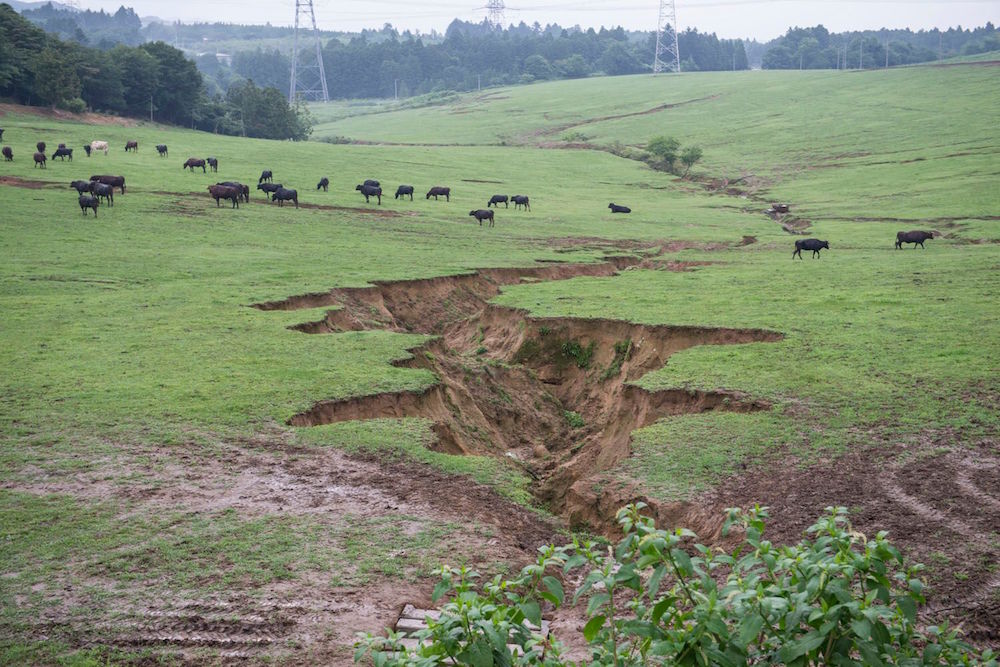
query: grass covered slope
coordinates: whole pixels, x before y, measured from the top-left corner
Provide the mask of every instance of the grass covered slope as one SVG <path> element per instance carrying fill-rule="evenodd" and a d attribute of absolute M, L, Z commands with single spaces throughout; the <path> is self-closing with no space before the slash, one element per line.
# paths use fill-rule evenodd
<path fill-rule="evenodd" d="M 759 73 L 583 80 L 492 91 L 451 106 L 351 117 L 323 131 L 394 145 L 299 144 L 228 138 L 154 126 L 88 125 L 12 112 L 0 119 L 16 161 L 1 164 L 0 361 L 0 524 L 7 536 L 0 582 L 0 654 L 8 661 L 46 662 L 91 643 L 205 659 L 224 646 L 254 661 L 346 663 L 354 631 L 383 628 L 400 604 L 427 595 L 426 576 L 436 562 L 468 562 L 492 572 L 527 557 L 557 529 L 522 506 L 532 502 L 534 462 L 447 454 L 426 419 L 380 419 L 292 429 L 285 421 L 321 401 L 425 389 L 438 380 L 426 366 L 393 366 L 429 336 L 381 329 L 372 304 L 368 330 L 309 336 L 287 327 L 322 319 L 331 306 L 263 312 L 250 304 L 386 281 L 461 275 L 482 267 L 552 267 L 656 250 L 664 254 L 616 276 L 509 284 L 493 302 L 539 317 L 609 318 L 652 324 L 779 331 L 780 342 L 691 346 L 635 381 L 650 390 L 729 391 L 771 407 L 747 412 L 711 411 L 662 419 L 635 433 L 631 456 L 585 480 L 613 502 L 631 490 L 661 505 L 771 502 L 792 537 L 799 517 L 781 511 L 828 501 L 852 506 L 861 530 L 889 528 L 932 567 L 932 584 L 951 602 L 988 587 L 996 567 L 995 523 L 941 471 L 957 470 L 989 497 L 997 459 L 996 371 L 1000 366 L 996 173 L 996 68 L 976 66 L 855 73 Z M 654 134 L 670 134 L 705 147 L 704 179 L 753 173 L 751 195 L 786 198 L 832 248 L 819 259 L 791 260 L 792 240 L 755 199 L 726 195 L 599 150 L 542 150 L 538 146 L 579 130 L 593 143 L 641 143 Z M 216 208 L 204 188 L 222 179 L 254 184 L 265 167 L 299 193 L 302 209 L 267 205 L 255 190 L 250 205 Z M 125 174 L 129 190 L 95 218 L 82 216 L 68 181 L 98 173 Z M 531 195 L 532 213 L 499 208 L 495 229 L 481 228 L 467 216 L 495 193 Z M 510 370 L 475 348 L 455 362 L 470 384 Z M 37 140 L 77 147 L 75 160 L 34 170 L 29 159 Z M 893 250 L 895 231 L 914 227 L 943 231 L 925 249 Z M 367 178 L 379 178 L 389 199 L 367 205 L 353 187 Z M 880 453 L 824 476 L 796 465 L 843 461 L 872 450 Z M 180 171 L 187 156 L 219 157 L 219 174 Z M 460 312 L 462 304 L 414 290 L 410 302 Z M 93 138 L 111 141 L 112 154 L 85 158 L 79 146 Z M 432 184 L 452 187 L 452 202 L 422 198 Z M 399 182 L 416 186 L 415 201 L 391 199 Z M 655 113 L 578 123 L 696 99 Z M 609 200 L 633 207 L 629 217 L 609 214 Z M 322 175 L 333 182 L 329 194 L 314 190 Z M 156 143 L 169 144 L 171 158 L 156 157 Z M 195 639 L 212 623 L 214 644 Z M 123 153 L 128 139 L 140 141 L 139 154 Z M 590 383 L 604 368 L 579 372 Z M 592 414 L 565 417 L 589 425 Z"/>

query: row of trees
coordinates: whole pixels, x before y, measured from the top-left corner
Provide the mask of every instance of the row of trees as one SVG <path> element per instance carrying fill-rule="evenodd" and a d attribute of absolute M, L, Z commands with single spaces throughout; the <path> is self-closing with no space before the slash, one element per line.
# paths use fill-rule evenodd
<path fill-rule="evenodd" d="M 761 66 L 766 69 L 859 69 L 920 63 L 957 55 L 967 55 L 1000 49 L 1000 35 L 991 22 L 984 26 L 970 30 L 959 27 L 943 31 L 884 30 L 831 34 L 823 25 L 807 28 L 792 28 L 783 36 L 770 43 L 762 55 Z"/>
<path fill-rule="evenodd" d="M 135 47 L 120 44 L 108 50 L 92 48 L 48 34 L 19 15 L 8 4 L 0 4 L 0 95 L 24 104 L 56 106 L 79 112 L 87 109 L 136 117 L 151 117 L 159 121 L 230 134 L 276 138 L 306 138 L 310 130 L 310 121 L 303 109 L 290 107 L 284 96 L 276 90 L 259 88 L 251 81 L 242 81 L 223 95 L 208 96 L 203 78 L 193 62 L 177 49 L 162 42 L 151 42 Z"/>

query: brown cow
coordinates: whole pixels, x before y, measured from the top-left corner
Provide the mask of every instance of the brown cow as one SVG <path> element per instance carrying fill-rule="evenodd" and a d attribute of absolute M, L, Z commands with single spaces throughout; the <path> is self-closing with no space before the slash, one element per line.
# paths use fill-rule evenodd
<path fill-rule="evenodd" d="M 126 185 L 124 176 L 102 175 L 92 175 L 90 178 L 91 181 L 98 181 L 104 184 L 114 187 L 119 187 L 121 190 L 121 194 L 125 194 Z"/>
<path fill-rule="evenodd" d="M 13 153 L 11 147 L 5 145 L 2 149 L 2 154 L 6 161 L 13 161 Z"/>
<path fill-rule="evenodd" d="M 199 167 L 203 168 L 203 173 L 206 173 L 206 163 L 204 159 L 200 159 L 191 157 L 183 165 L 182 170 L 190 168 L 193 174 L 194 168 Z"/>
<path fill-rule="evenodd" d="M 131 140 L 126 142 L 125 151 L 127 152 L 132 151 L 137 152 L 138 148 L 138 141 Z"/>
<path fill-rule="evenodd" d="M 217 207 L 219 207 L 221 199 L 226 199 L 232 201 L 232 208 L 238 208 L 242 193 L 238 188 L 225 185 L 211 185 L 206 188 L 212 197 L 216 200 Z"/>
<path fill-rule="evenodd" d="M 46 168 L 46 162 L 47 158 L 43 152 L 37 152 L 33 154 L 34 163 L 33 167 L 41 166 L 41 168 Z"/>

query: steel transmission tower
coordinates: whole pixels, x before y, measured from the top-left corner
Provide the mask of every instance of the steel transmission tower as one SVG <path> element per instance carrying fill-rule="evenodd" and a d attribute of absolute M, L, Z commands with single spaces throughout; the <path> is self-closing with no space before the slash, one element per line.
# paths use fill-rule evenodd
<path fill-rule="evenodd" d="M 289 95 L 289 101 L 293 103 L 297 97 L 307 101 L 316 101 L 329 102 L 329 97 L 322 56 L 319 33 L 316 24 L 313 0 L 295 0 L 296 9 Z M 301 28 L 304 41 L 310 36 L 315 40 L 315 60 L 311 56 L 303 57 L 299 50 L 300 30 L 300 20 L 308 19 L 311 24 L 311 30 L 305 27 Z"/>
<path fill-rule="evenodd" d="M 660 0 L 659 15 L 657 29 L 655 53 L 653 68 L 653 74 L 668 71 L 681 72 L 678 42 L 675 0 Z"/>
<path fill-rule="evenodd" d="M 489 24 L 502 30 L 504 21 L 505 3 L 501 0 L 488 0 L 486 5 L 487 13 L 487 19 Z"/>

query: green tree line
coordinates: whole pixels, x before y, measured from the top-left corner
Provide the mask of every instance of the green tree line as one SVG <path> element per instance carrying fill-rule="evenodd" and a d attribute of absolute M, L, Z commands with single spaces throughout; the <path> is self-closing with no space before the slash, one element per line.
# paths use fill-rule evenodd
<path fill-rule="evenodd" d="M 119 44 L 107 50 L 93 48 L 49 34 L 18 14 L 7 4 L 0 4 L 0 96 L 23 104 L 59 107 L 78 112 L 88 110 L 145 118 L 217 132 L 259 137 L 301 139 L 309 135 L 310 119 L 303 109 L 289 105 L 284 96 L 276 90 L 258 87 L 251 81 L 242 81 L 223 95 L 208 96 L 201 72 L 180 50 L 162 42 L 148 42 L 136 47 Z"/>

